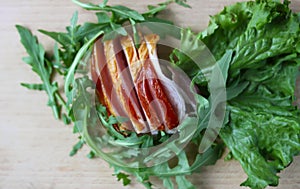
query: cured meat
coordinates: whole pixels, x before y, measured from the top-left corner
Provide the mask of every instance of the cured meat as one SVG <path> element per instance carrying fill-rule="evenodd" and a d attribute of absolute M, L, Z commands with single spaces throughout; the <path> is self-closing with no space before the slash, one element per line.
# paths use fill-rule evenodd
<path fill-rule="evenodd" d="M 96 84 L 96 90 L 100 103 L 107 107 L 108 112 L 112 115 L 126 117 L 128 121 L 117 126 L 116 131 L 125 130 L 134 131 L 139 134 L 146 133 L 150 133 L 155 134 L 159 131 L 165 131 L 168 133 L 174 133 L 178 125 L 182 122 L 186 115 L 186 111 L 185 96 L 192 96 L 187 94 L 173 81 L 164 75 L 157 54 L 157 44 L 159 40 L 159 36 L 154 34 L 141 36 L 142 42 L 137 49 L 131 36 L 120 37 L 115 39 L 102 42 L 100 38 L 95 44 L 91 64 L 92 79 Z M 178 73 L 173 70 L 172 73 Z"/>
<path fill-rule="evenodd" d="M 96 93 L 98 97 L 100 103 L 106 107 L 109 115 L 125 117 L 127 118 L 129 116 L 125 110 L 121 105 L 120 99 L 117 97 L 116 92 L 117 94 L 116 88 L 113 87 L 113 83 L 114 73 L 110 72 L 112 68 L 111 64 L 108 64 L 107 59 L 105 55 L 104 46 L 100 38 L 95 42 L 91 62 L 91 73 L 93 81 L 96 83 Z M 114 126 L 118 131 L 123 130 L 133 130 L 131 119 L 118 126 Z"/>
<path fill-rule="evenodd" d="M 104 50 L 108 68 L 112 79 L 111 81 L 113 86 L 113 91 L 117 91 L 113 94 L 117 96 L 112 96 L 111 99 L 117 99 L 122 107 L 126 112 L 129 119 L 132 123 L 135 132 L 140 133 L 145 133 L 149 132 L 146 120 L 136 94 L 131 77 L 127 64 L 124 54 L 121 48 L 120 43 L 118 39 L 106 41 L 104 43 Z"/>
<path fill-rule="evenodd" d="M 180 112 L 172 105 L 177 103 L 171 103 L 170 100 L 176 100 L 174 99 L 170 99 L 169 95 L 165 92 L 173 93 L 177 91 L 173 89 L 165 90 L 169 87 L 173 87 L 164 84 L 170 84 L 162 74 L 157 55 L 156 50 L 156 45 L 159 39 L 158 35 L 146 35 L 137 51 L 132 40 L 133 39 L 129 36 L 121 38 L 121 43 L 128 62 L 129 62 L 129 67 L 134 84 L 142 107 L 144 111 L 146 117 L 149 124 L 150 130 L 153 134 L 160 130 L 170 131 L 178 126 L 179 122 L 178 112 Z M 156 74 L 160 72 L 160 75 Z"/>

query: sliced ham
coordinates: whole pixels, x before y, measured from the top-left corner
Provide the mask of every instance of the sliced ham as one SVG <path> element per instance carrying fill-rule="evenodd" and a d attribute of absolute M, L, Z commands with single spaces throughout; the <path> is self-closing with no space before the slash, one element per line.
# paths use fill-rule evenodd
<path fill-rule="evenodd" d="M 108 115 L 119 116 L 128 118 L 128 115 L 124 108 L 121 105 L 120 99 L 116 95 L 117 93 L 116 88 L 113 87 L 113 72 L 111 72 L 111 64 L 108 64 L 107 60 L 105 55 L 104 46 L 100 38 L 95 42 L 91 62 L 91 72 L 92 78 L 96 84 L 96 91 L 99 101 L 103 105 L 107 108 Z M 118 126 L 114 125 L 117 131 L 128 130 L 133 130 L 133 127 L 130 119 Z"/>
<path fill-rule="evenodd" d="M 129 120 L 131 120 L 135 133 L 145 133 L 149 132 L 146 120 L 136 94 L 128 67 L 124 54 L 122 50 L 118 39 L 113 40 L 104 41 L 104 48 L 105 54 L 107 61 L 108 69 L 110 72 L 112 80 L 111 80 L 116 96 L 110 97 L 113 99 L 118 99 L 121 106 L 127 113 Z"/>
<path fill-rule="evenodd" d="M 191 108 L 195 109 L 195 102 L 191 100 L 193 96 L 191 92 L 182 89 L 182 85 L 180 85 L 164 75 L 162 68 L 157 55 L 157 44 L 159 40 L 159 35 L 151 34 L 152 35 L 141 36 L 141 44 L 137 49 L 131 36 L 126 36 L 103 42 L 99 38 L 94 45 L 94 52 L 91 60 L 91 71 L 92 78 L 96 84 L 96 90 L 100 102 L 106 107 L 110 115 L 126 117 L 130 120 L 115 127 L 117 131 L 124 130 L 134 131 L 139 134 L 146 133 L 150 133 L 155 134 L 159 131 L 165 131 L 168 133 L 174 133 L 177 127 L 187 115 L 186 111 L 187 107 L 186 102 L 187 100 L 192 103 Z M 172 78 L 184 78 L 184 85 L 189 82 L 187 77 L 175 77 L 179 72 L 169 67 L 167 67 L 173 75 Z"/>

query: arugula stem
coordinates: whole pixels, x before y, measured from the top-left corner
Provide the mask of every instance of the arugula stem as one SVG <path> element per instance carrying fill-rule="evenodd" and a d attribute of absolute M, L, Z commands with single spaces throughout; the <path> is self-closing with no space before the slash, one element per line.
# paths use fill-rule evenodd
<path fill-rule="evenodd" d="M 70 109 L 67 105 L 65 101 L 61 96 L 59 93 L 55 93 L 55 96 L 59 103 L 63 106 L 67 113 L 68 111 L 69 113 Z"/>
<path fill-rule="evenodd" d="M 70 67 L 68 72 L 65 78 L 65 85 L 64 87 L 65 93 L 68 99 L 67 104 L 70 104 L 71 102 L 71 98 L 72 96 L 70 86 L 71 88 L 71 85 L 74 81 L 74 77 L 75 71 L 77 67 L 77 66 L 84 55 L 90 46 L 98 37 L 104 33 L 103 31 L 99 31 L 95 36 L 82 46 L 76 55 L 76 56 L 71 66 Z"/>

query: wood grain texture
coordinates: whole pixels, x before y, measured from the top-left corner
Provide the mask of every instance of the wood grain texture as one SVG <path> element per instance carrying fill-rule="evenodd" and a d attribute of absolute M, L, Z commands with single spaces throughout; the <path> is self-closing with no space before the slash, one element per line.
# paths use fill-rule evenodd
<path fill-rule="evenodd" d="M 49 49 L 54 43 L 48 38 L 36 32 L 39 28 L 62 31 L 69 22 L 71 16 L 75 9 L 79 11 L 80 22 L 95 20 L 94 16 L 74 5 L 71 1 L 51 0 L 47 1 L 33 0 L 21 1 L 17 0 L 1 1 L 0 14 L 0 34 L 1 38 L 0 55 L 1 59 L 0 68 L 0 84 L 1 88 L 0 99 L 0 189 L 74 189 L 78 188 L 91 189 L 99 189 L 104 188 L 109 189 L 124 188 L 115 178 L 111 176 L 113 172 L 105 162 L 100 159 L 89 160 L 85 156 L 89 150 L 85 148 L 75 157 L 68 156 L 71 147 L 77 140 L 70 127 L 64 125 L 53 118 L 51 109 L 46 106 L 47 98 L 43 92 L 28 91 L 20 86 L 19 82 L 39 82 L 39 78 L 34 75 L 26 64 L 20 60 L 26 54 L 19 41 L 19 37 L 14 25 L 19 24 L 25 25 L 37 34 L 41 42 Z M 235 161 L 225 162 L 221 158 L 215 166 L 204 167 L 201 174 L 191 176 L 191 180 L 201 189 L 238 189 L 240 184 L 246 177 L 239 164 Z M 180 26 L 189 26 L 197 31 L 204 29 L 208 22 L 209 16 L 214 14 L 221 10 L 224 6 L 232 3 L 237 0 L 212 0 L 208 1 L 200 0 L 190 0 L 189 2 L 193 9 L 186 9 L 176 6 L 171 6 L 169 10 L 164 12 L 163 17 L 171 18 Z M 289 168 L 280 174 L 281 179 L 279 189 L 293 189 L 300 188 L 300 159 L 298 156 Z M 145 10 L 148 1 L 139 1 L 113 0 L 111 4 L 123 4 L 138 10 Z M 300 11 L 300 0 L 292 0 L 293 10 Z M 144 187 L 134 181 L 131 186 L 125 188 L 140 189 Z M 154 0 L 153 4 L 162 1 Z"/>

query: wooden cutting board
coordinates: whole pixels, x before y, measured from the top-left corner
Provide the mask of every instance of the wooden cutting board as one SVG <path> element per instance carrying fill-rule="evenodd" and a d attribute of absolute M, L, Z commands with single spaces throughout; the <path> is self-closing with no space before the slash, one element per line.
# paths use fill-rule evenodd
<path fill-rule="evenodd" d="M 37 34 L 41 42 L 48 48 L 52 47 L 53 41 L 35 31 L 40 28 L 52 31 L 63 31 L 65 26 L 69 23 L 70 17 L 75 10 L 79 10 L 79 22 L 96 20 L 92 14 L 82 10 L 70 1 L 52 0 L 48 1 L 32 0 L 23 1 L 15 0 L 1 1 L 0 12 L 0 27 L 1 45 L 0 84 L 1 88 L 0 99 L 0 189 L 76 189 L 125 188 L 112 176 L 113 171 L 103 160 L 99 159 L 90 160 L 85 157 L 88 152 L 87 148 L 82 149 L 79 154 L 74 157 L 68 156 L 71 147 L 77 140 L 73 134 L 71 127 L 64 125 L 53 118 L 51 109 L 46 106 L 47 98 L 43 92 L 28 91 L 20 86 L 20 82 L 29 82 L 38 83 L 39 79 L 21 59 L 26 54 L 19 41 L 19 37 L 14 26 L 16 24 L 21 24 L 28 27 Z M 237 161 L 224 162 L 222 158 L 215 166 L 204 167 L 202 173 L 191 177 L 192 182 L 196 184 L 197 188 L 206 189 L 238 189 L 241 182 L 245 180 L 246 176 Z M 164 12 L 163 17 L 171 18 L 180 26 L 188 26 L 197 31 L 204 29 L 208 22 L 209 16 L 214 14 L 221 10 L 224 6 L 232 3 L 237 0 L 212 0 L 208 1 L 200 0 L 190 0 L 189 4 L 194 8 L 188 9 L 177 6 L 171 6 L 169 10 Z M 300 157 L 297 157 L 290 167 L 280 174 L 281 180 L 278 188 L 285 189 L 295 189 L 300 188 Z M 122 4 L 141 11 L 146 9 L 147 1 L 139 1 L 113 0 L 111 4 Z M 293 10 L 300 11 L 300 0 L 293 0 L 292 4 Z M 125 187 L 139 189 L 144 187 L 134 181 L 132 185 Z M 154 4 L 162 1 L 156 0 L 150 2 Z"/>

